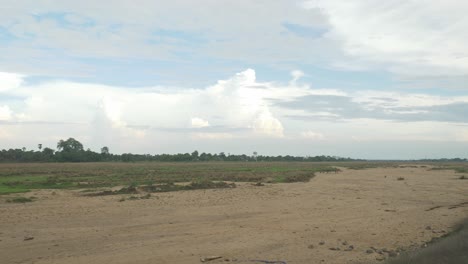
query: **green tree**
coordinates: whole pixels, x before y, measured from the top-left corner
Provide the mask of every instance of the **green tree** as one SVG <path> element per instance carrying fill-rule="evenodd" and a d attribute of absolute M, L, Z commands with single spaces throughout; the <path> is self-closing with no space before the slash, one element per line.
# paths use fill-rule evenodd
<path fill-rule="evenodd" d="M 66 140 L 61 140 L 57 143 L 57 147 L 58 151 L 57 151 L 56 155 L 55 155 L 58 161 L 74 162 L 81 162 L 89 160 L 90 153 L 84 151 L 83 146 L 79 141 L 73 138 L 70 138 Z"/>
<path fill-rule="evenodd" d="M 109 148 L 106 146 L 105 146 L 101 148 L 101 154 L 106 155 L 110 154 L 109 153 Z"/>
<path fill-rule="evenodd" d="M 197 150 L 195 150 L 195 151 L 191 153 L 192 160 L 196 161 L 197 159 L 198 161 L 199 155 L 199 154 Z"/>
<path fill-rule="evenodd" d="M 43 149 L 42 153 L 47 156 L 53 156 L 54 152 L 54 150 L 50 148 L 47 147 Z"/>
<path fill-rule="evenodd" d="M 61 140 L 57 143 L 57 147 L 58 151 L 63 152 L 79 152 L 83 151 L 83 145 L 77 140 L 73 138 L 70 138 L 66 140 Z"/>

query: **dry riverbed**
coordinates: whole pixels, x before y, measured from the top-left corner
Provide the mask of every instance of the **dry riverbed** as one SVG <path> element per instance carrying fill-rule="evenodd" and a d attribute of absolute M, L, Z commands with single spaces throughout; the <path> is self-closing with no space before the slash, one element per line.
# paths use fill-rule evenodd
<path fill-rule="evenodd" d="M 281 263 L 374 263 L 409 249 L 423 246 L 434 237 L 440 237 L 452 230 L 457 222 L 468 216 L 468 180 L 459 179 L 460 174 L 447 170 L 430 170 L 426 167 L 408 167 L 401 168 L 374 168 L 362 170 L 343 169 L 341 173 L 320 173 L 308 183 L 284 183 L 255 186 L 251 183 L 237 183 L 237 187 L 232 189 L 198 190 L 152 194 L 148 199 L 129 200 L 128 195 L 86 196 L 78 190 L 36 190 L 25 194 L 0 196 L 0 259 L 2 263 L 199 263 L 203 257 L 221 256 L 207 263 L 264 263 L 251 260 L 285 261 Z M 5 201 L 16 196 L 35 197 L 34 202 L 20 204 Z"/>

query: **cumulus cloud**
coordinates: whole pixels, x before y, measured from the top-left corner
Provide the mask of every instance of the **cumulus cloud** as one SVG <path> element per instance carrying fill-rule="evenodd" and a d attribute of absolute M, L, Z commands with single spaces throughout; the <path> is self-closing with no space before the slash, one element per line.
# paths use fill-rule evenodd
<path fill-rule="evenodd" d="M 60 138 L 73 137 L 83 141 L 89 147 L 97 149 L 105 145 L 117 152 L 173 151 L 177 149 L 185 151 L 187 147 L 200 150 L 202 146 L 218 151 L 227 151 L 222 147 L 228 144 L 233 148 L 248 151 L 253 145 L 270 146 L 269 152 L 276 148 L 279 155 L 287 142 L 296 144 L 301 153 L 307 153 L 307 144 L 332 144 L 328 142 L 350 142 L 358 138 L 360 142 L 397 140 L 404 141 L 425 140 L 431 142 L 451 141 L 456 140 L 464 142 L 465 135 L 457 125 L 468 123 L 467 116 L 468 96 L 438 96 L 423 94 L 369 91 L 344 91 L 336 89 L 315 89 L 306 84 L 263 82 L 257 81 L 254 69 L 248 69 L 207 87 L 198 89 L 188 88 L 151 87 L 131 88 L 64 81 L 48 81 L 35 84 L 29 84 L 19 81 L 15 88 L 2 92 L 3 98 L 0 110 L 1 138 L 9 137 L 12 148 L 18 145 L 35 146 L 39 142 L 53 147 Z"/>
<path fill-rule="evenodd" d="M 282 137 L 284 133 L 283 125 L 271 110 L 273 100 L 293 98 L 307 93 L 308 87 L 285 86 L 269 83 L 257 82 L 254 69 L 247 69 L 229 78 L 202 89 L 181 88 L 175 89 L 160 87 L 127 88 L 95 84 L 89 84 L 64 81 L 55 81 L 43 82 L 35 85 L 18 83 L 17 87 L 7 92 L 8 97 L 21 98 L 23 100 L 5 101 L 5 105 L 0 108 L 0 119 L 23 124 L 63 124 L 62 129 L 74 129 L 70 124 L 82 126 L 81 137 L 97 144 L 110 145 L 114 142 L 125 142 L 155 138 L 159 134 L 171 133 L 173 137 L 188 137 L 203 139 L 219 139 L 257 137 Z M 65 133 L 61 130 L 55 137 L 60 138 Z M 188 128 L 186 120 L 190 120 Z M 9 107 L 14 105 L 14 111 Z"/>
<path fill-rule="evenodd" d="M 2 92 L 5 92 L 14 89 L 20 86 L 23 81 L 23 75 L 19 74 L 3 72 L 0 72 L 0 96 Z"/>
<path fill-rule="evenodd" d="M 283 137 L 284 135 L 284 130 L 283 126 L 280 121 L 276 118 L 266 109 L 264 109 L 257 117 L 254 121 L 253 124 L 253 129 L 255 133 L 262 135 L 264 135 L 276 137 Z"/>
<path fill-rule="evenodd" d="M 8 106 L 0 106 L 0 121 L 7 121 L 11 119 L 12 117 L 12 112 Z"/>
<path fill-rule="evenodd" d="M 325 136 L 321 133 L 316 132 L 312 131 L 305 131 L 300 133 L 301 137 L 304 138 L 314 140 L 324 140 L 325 138 Z"/>
<path fill-rule="evenodd" d="M 201 118 L 196 117 L 191 119 L 191 127 L 194 128 L 199 128 L 208 127 L 210 126 L 209 122 Z"/>

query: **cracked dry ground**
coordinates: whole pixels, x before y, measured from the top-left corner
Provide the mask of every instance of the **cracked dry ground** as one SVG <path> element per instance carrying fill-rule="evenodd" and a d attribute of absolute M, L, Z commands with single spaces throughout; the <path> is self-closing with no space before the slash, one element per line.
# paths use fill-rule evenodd
<path fill-rule="evenodd" d="M 388 257 L 388 253 L 378 254 L 379 250 L 395 251 L 421 245 L 430 240 L 452 230 L 454 224 L 468 215 L 468 180 L 459 180 L 453 171 L 432 171 L 422 167 L 414 168 L 380 168 L 361 170 L 346 170 L 337 174 L 319 174 L 308 183 L 270 184 L 263 186 L 254 186 L 250 183 L 240 184 L 234 189 L 202 190 L 153 194 L 150 199 L 119 202 L 120 196 L 84 197 L 77 191 L 60 191 L 44 190 L 28 193 L 39 198 L 35 202 L 24 204 L 12 204 L 4 202 L 9 196 L 0 197 L 0 259 L 3 263 L 200 263 L 200 257 L 215 255 L 224 257 L 210 262 L 252 263 L 247 260 L 282 260 L 288 263 L 365 263 Z"/>

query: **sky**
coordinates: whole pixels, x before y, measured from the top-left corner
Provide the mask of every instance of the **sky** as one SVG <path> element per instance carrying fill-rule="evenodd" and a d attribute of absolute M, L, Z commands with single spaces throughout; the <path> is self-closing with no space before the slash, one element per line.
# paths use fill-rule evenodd
<path fill-rule="evenodd" d="M 205 0 L 139 1 L 0 0 L 0 149 L 17 148 L 37 149 L 38 143 L 55 149 L 58 140 L 73 137 L 95 152 L 107 145 L 112 153 L 139 153 L 144 154 L 201 152 L 242 154 L 315 156 L 322 155 L 371 159 L 468 158 L 468 2 L 455 0 L 324 1 L 284 0 Z"/>

